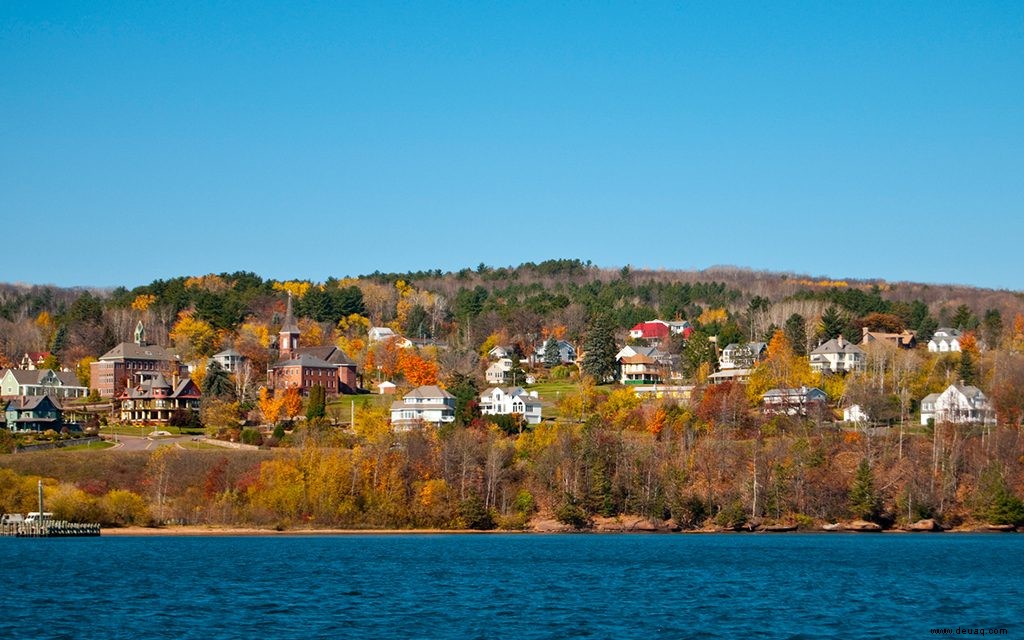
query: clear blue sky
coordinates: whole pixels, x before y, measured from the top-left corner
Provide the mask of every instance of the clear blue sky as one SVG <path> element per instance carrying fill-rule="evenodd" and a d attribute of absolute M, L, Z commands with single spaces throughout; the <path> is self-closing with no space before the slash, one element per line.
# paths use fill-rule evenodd
<path fill-rule="evenodd" d="M 322 278 L 373 272 L 497 265 L 571 256 L 609 267 L 700 268 L 725 264 L 837 277 L 866 277 L 1024 289 L 1024 2 L 515 3 L 258 2 L 158 3 L 6 1 L 0 4 L 0 281 L 133 286 L 164 277 L 246 269 L 274 278 Z"/>

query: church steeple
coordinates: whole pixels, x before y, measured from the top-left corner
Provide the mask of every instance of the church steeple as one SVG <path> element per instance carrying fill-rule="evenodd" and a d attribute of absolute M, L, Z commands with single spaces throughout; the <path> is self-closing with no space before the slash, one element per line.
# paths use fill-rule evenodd
<path fill-rule="evenodd" d="M 279 335 L 279 351 L 281 360 L 288 360 L 293 358 L 298 346 L 300 331 L 294 318 L 293 311 L 292 296 L 289 291 L 287 303 L 286 314 Z"/>

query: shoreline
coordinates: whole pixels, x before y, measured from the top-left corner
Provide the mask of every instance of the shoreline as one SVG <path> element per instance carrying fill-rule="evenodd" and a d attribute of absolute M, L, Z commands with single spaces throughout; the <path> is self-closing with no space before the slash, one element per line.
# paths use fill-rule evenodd
<path fill-rule="evenodd" d="M 522 530 L 414 529 L 353 529 L 329 528 L 276 530 L 272 528 L 211 526 L 203 525 L 175 525 L 163 527 L 146 527 L 136 526 L 101 529 L 101 537 L 286 537 L 384 535 L 488 535 L 501 534 L 524 535 L 553 535 L 576 534 L 607 535 L 691 535 L 695 534 L 772 535 L 814 535 L 835 533 L 856 534 L 880 533 L 885 534 L 924 534 L 951 533 L 955 534 L 974 533 L 992 534 L 1015 533 L 978 528 L 967 528 L 928 532 L 895 529 L 873 532 L 849 530 L 834 531 L 812 530 L 778 531 L 690 530 L 681 531 L 607 530 L 572 530 L 556 531 Z"/>

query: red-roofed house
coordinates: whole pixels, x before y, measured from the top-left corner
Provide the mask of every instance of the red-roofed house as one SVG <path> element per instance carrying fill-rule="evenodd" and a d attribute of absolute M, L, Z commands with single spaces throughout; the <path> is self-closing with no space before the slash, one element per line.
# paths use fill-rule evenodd
<path fill-rule="evenodd" d="M 660 320 L 651 321 L 639 323 L 629 330 L 629 336 L 634 339 L 642 339 L 647 341 L 652 344 L 659 344 L 670 337 L 671 331 L 668 323 Z"/>

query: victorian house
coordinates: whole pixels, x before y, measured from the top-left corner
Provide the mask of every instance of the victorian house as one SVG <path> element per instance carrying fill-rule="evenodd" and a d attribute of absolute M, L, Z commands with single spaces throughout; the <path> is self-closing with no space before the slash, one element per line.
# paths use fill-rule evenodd
<path fill-rule="evenodd" d="M 138 384 L 125 388 L 120 397 L 120 419 L 125 422 L 148 424 L 169 422 L 173 414 L 179 410 L 198 413 L 200 407 L 201 393 L 197 385 L 189 378 L 168 382 L 161 372 L 156 374 L 140 373 Z"/>

